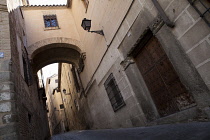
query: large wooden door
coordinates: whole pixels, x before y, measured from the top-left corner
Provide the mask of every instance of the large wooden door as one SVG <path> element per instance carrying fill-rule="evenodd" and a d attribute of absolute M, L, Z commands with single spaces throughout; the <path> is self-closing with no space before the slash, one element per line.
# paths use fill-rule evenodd
<path fill-rule="evenodd" d="M 157 39 L 157 38 L 153 37 L 152 38 L 147 44 L 144 48 L 142 48 L 140 52 L 135 58 L 135 60 L 139 69 L 142 74 L 146 84 L 149 90 L 160 116 L 166 116 L 185 109 L 194 106 L 195 104 L 193 97 L 191 96 L 181 82 L 172 65 Z"/>

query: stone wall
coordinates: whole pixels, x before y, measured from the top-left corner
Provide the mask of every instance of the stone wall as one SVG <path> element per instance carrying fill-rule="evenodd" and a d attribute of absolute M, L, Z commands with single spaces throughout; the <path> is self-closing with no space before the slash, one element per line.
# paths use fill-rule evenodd
<path fill-rule="evenodd" d="M 48 117 L 49 125 L 51 133 L 51 135 L 55 135 L 60 133 L 64 133 L 65 131 L 65 123 L 66 125 L 65 115 L 63 109 L 60 108 L 60 105 L 64 103 L 62 103 L 62 98 L 60 92 L 57 91 L 58 87 L 58 75 L 52 75 L 51 77 L 47 78 L 46 83 L 46 93 L 47 101 Z"/>
<path fill-rule="evenodd" d="M 17 124 L 19 139 L 45 139 L 49 136 L 48 132 L 49 132 L 47 125 L 48 126 L 45 107 L 43 103 L 43 101 L 42 97 L 38 96 L 37 78 L 32 75 L 31 74 L 32 82 L 29 86 L 29 83 L 26 83 L 26 75 L 23 75 L 24 71 L 23 66 L 23 62 L 22 57 L 25 50 L 24 37 L 24 30 L 23 17 L 21 16 L 21 12 L 19 8 L 18 8 L 12 11 L 9 16 L 10 18 L 10 34 L 11 38 L 12 62 L 12 80 L 14 83 L 14 91 L 16 96 L 16 100 L 15 104 L 17 119 L 18 123 Z M 32 74 L 32 70 L 30 73 Z"/>
<path fill-rule="evenodd" d="M 167 7 L 166 12 L 171 20 L 175 22 L 176 27 L 172 30 L 172 32 L 177 40 L 179 41 L 183 48 L 186 54 L 187 54 L 194 65 L 203 79 L 205 83 L 208 87 L 210 90 L 210 81 L 208 69 L 210 69 L 209 63 L 210 63 L 209 58 L 210 60 L 210 31 L 208 26 L 195 10 L 188 2 L 189 1 L 183 1 L 179 0 L 181 1 L 174 1 L 170 3 Z M 206 1 L 206 6 L 210 8 L 210 3 Z M 174 13 L 173 13 L 171 9 L 174 9 L 178 12 Z M 205 15 L 208 17 L 209 15 L 210 14 Z"/>
<path fill-rule="evenodd" d="M 72 64 L 62 63 L 63 64 L 59 64 L 59 79 L 57 75 L 54 75 L 50 77 L 49 77 L 46 83 L 47 102 L 48 110 L 48 116 L 51 133 L 51 135 L 67 132 L 67 131 L 80 130 L 88 129 L 90 127 L 86 124 L 85 119 L 85 113 L 84 106 L 87 106 L 86 105 L 81 98 L 82 86 L 80 89 L 76 89 L 75 82 L 72 70 L 73 68 Z M 57 80 L 59 82 L 54 82 Z M 63 108 L 60 106 L 63 105 Z"/>
<path fill-rule="evenodd" d="M 209 49 L 209 28 L 202 18 L 199 17 L 188 1 L 176 0 L 160 0 L 158 1 L 171 21 L 175 24 L 174 28 L 167 26 L 164 22 L 155 6 L 151 0 L 134 0 L 131 4 L 128 11 L 121 22 L 115 35 L 110 41 L 111 33 L 110 29 L 114 32 L 113 27 L 108 28 L 104 25 L 105 32 L 109 32 L 110 34 L 103 36 L 109 45 L 107 49 L 100 36 L 87 33 L 83 34 L 78 27 L 78 31 L 81 35 L 81 39 L 86 46 L 87 59 L 85 61 L 85 68 L 81 75 L 82 80 L 87 98 L 85 102 L 85 108 L 87 121 L 91 128 L 95 129 L 100 128 L 111 128 L 128 127 L 159 124 L 195 121 L 209 121 L 209 101 L 210 93 L 208 87 L 208 69 L 209 57 L 208 53 Z M 153 36 L 156 36 L 160 42 L 182 82 L 188 91 L 195 99 L 197 106 L 185 110 L 163 118 L 159 116 L 158 112 L 142 76 L 136 65 L 132 56 L 128 56 L 137 45 L 148 29 L 152 31 Z M 116 112 L 113 112 L 103 84 L 110 73 L 113 73 L 126 104 L 123 108 Z M 91 17 L 95 23 L 91 25 L 99 28 L 105 23 L 100 23 L 101 18 L 97 19 L 96 17 L 105 17 L 106 13 L 100 12 L 92 12 L 103 4 L 107 4 L 104 8 L 110 3 L 106 3 L 91 1 L 88 9 L 87 16 Z M 72 10 L 74 16 L 79 14 L 76 12 L 82 12 L 81 7 L 75 10 L 74 6 Z M 108 17 L 110 24 L 114 15 L 122 15 L 116 11 Z M 75 17 L 75 22 L 78 24 L 82 15 Z M 72 5 L 79 5 L 79 2 L 73 2 Z M 112 13 L 109 9 L 107 13 Z M 131 115 L 127 115 L 128 110 Z M 97 21 L 101 24 L 96 25 Z"/>
<path fill-rule="evenodd" d="M 15 123 L 16 121 L 16 115 L 14 112 L 16 111 L 15 107 L 14 98 L 15 100 L 14 88 L 14 84 L 11 80 L 11 55 L 10 38 L 9 17 L 9 13 L 8 13 L 6 0 L 1 0 L 0 3 L 0 52 L 5 53 L 3 54 L 5 55 L 0 58 L 0 139 L 8 139 L 6 138 L 12 139 L 16 139 L 17 135 L 17 127 Z"/>
<path fill-rule="evenodd" d="M 52 43 L 58 40 L 62 37 L 64 39 L 57 43 L 65 42 L 65 39 L 65 38 L 70 40 L 78 44 L 80 42 L 80 38 L 76 29 L 72 14 L 68 8 L 64 5 L 65 6 L 25 6 L 21 7 L 23 13 L 25 24 L 27 37 L 28 45 L 30 46 L 36 43 L 43 43 L 39 41 L 49 41 L 49 43 Z M 53 15 L 51 14 L 56 15 L 58 24 L 59 27 L 57 29 L 51 28 L 45 28 L 45 26 L 43 18 L 44 15 Z M 43 47 L 46 44 L 42 44 Z M 81 47 L 83 46 L 78 46 Z"/>
<path fill-rule="evenodd" d="M 81 41 L 80 45 L 86 53 L 85 68 L 80 74 L 85 90 L 78 94 L 74 88 L 74 84 L 64 82 L 71 80 L 67 79 L 69 70 L 71 69 L 70 65 L 62 66 L 61 83 L 61 93 L 64 88 L 71 94 L 63 96 L 66 99 L 65 106 L 72 107 L 67 109 L 66 116 L 74 121 L 69 121 L 70 130 L 82 129 L 89 128 L 94 129 L 109 128 L 130 127 L 150 125 L 196 121 L 209 121 L 210 115 L 209 69 L 210 31 L 208 27 L 201 17 L 199 17 L 188 1 L 178 0 L 158 0 L 170 21 L 176 26 L 172 28 L 166 24 L 160 14 L 151 0 L 133 0 L 125 1 L 121 6 L 121 1 L 116 0 L 110 1 L 100 1 L 94 0 L 90 2 L 88 9 L 85 9 L 81 1 L 72 1 L 72 8 L 64 11 L 72 12 L 72 17 L 68 20 L 73 19 L 72 25 L 76 34 L 76 39 Z M 0 33 L 1 37 L 7 37 L 1 41 L 1 45 L 5 45 L 5 58 L 0 58 L 0 73 L 2 78 L 1 83 L 1 98 L 7 101 L 1 101 L 1 117 L 5 118 L 0 124 L 10 129 L 2 127 L 4 131 L 9 129 L 8 134 L 14 136 L 17 128 L 19 129 L 21 139 L 38 138 L 42 139 L 47 134 L 42 134 L 43 130 L 39 126 L 38 122 L 46 122 L 42 102 L 38 95 L 36 84 L 28 86 L 24 81 L 23 69 L 21 65 L 22 60 L 22 51 L 24 48 L 23 35 L 24 27 L 18 25 L 22 25 L 20 10 L 15 8 L 10 14 L 10 31 L 11 39 L 6 32 L 9 31 L 7 14 L 9 13 L 0 11 L 0 15 L 7 18 L 0 18 L 0 24 L 6 31 Z M 195 99 L 196 105 L 180 112 L 164 117 L 160 116 L 148 89 L 131 53 L 136 48 L 140 45 L 142 40 L 149 29 L 152 35 L 156 37 L 160 43 L 184 86 Z M 104 84 L 106 80 L 112 72 L 126 105 L 114 113 L 105 89 Z M 83 17 L 89 17 L 93 20 L 92 29 L 104 29 L 105 36 L 101 36 L 97 34 L 93 34 L 86 32 L 80 27 Z M 16 122 L 16 118 L 20 122 L 16 125 L 9 122 Z M 16 102 L 13 101 L 13 91 L 15 95 Z M 53 34 L 53 37 L 60 38 L 57 34 Z M 32 44 L 41 40 L 37 38 L 37 41 L 32 41 Z M 42 19 L 39 27 L 43 26 Z M 52 34 L 46 34 L 49 38 Z M 3 124 L 8 122 L 8 126 Z M 31 34 L 29 37 L 34 38 Z M 41 32 L 44 30 L 39 28 Z M 32 129 L 37 130 L 32 132 Z"/>
<path fill-rule="evenodd" d="M 76 81 L 74 79 L 73 73 L 73 69 L 75 69 L 71 64 L 63 63 L 59 66 L 61 67 L 60 84 L 60 94 L 62 94 L 63 102 L 64 100 L 64 105 L 65 109 L 64 110 L 66 114 L 65 115 L 68 125 L 69 131 L 76 130 L 83 130 L 89 128 L 89 126 L 87 125 L 84 117 L 85 113 L 84 106 L 86 106 L 86 103 L 82 102 L 81 97 L 81 95 L 83 91 L 81 85 L 80 88 L 81 89 L 77 89 L 75 85 Z M 66 93 L 63 92 L 64 88 L 66 91 Z M 79 82 L 78 84 L 80 84 Z"/>
<path fill-rule="evenodd" d="M 34 81 L 32 85 L 27 85 L 25 81 L 23 65 L 22 58 L 22 53 L 25 49 L 24 46 L 28 45 L 24 43 L 25 35 L 25 31 L 23 19 L 20 8 L 18 6 L 20 5 L 19 1 L 0 1 L 0 2 L 0 26 L 1 30 L 0 35 L 0 52 L 4 52 L 4 57 L 0 59 L 0 108 L 0 118 L 1 116 L 0 125 L 0 139 L 6 139 L 10 140 L 21 139 L 44 139 L 49 137 L 48 129 L 47 124 L 46 111 L 42 99 L 38 97 L 37 81 L 34 77 Z M 8 7 L 8 11 L 4 8 Z"/>
<path fill-rule="evenodd" d="M 176 25 L 173 28 L 169 27 L 159 18 L 159 14 L 152 1 L 135 1 L 122 24 L 116 37 L 121 42 L 118 48 L 123 58 L 123 62 L 126 74 L 141 106 L 144 111 L 144 113 L 147 117 L 148 124 L 150 124 L 151 120 L 158 120 L 153 122 L 161 124 L 162 123 L 186 122 L 194 120 L 208 120 L 209 116 L 209 95 L 210 95 L 206 80 L 208 76 L 204 71 L 210 68 L 206 67 L 202 74 L 196 65 L 201 64 L 207 64 L 209 58 L 206 54 L 209 49 L 209 44 L 204 43 L 206 47 L 199 47 L 199 44 L 203 42 L 208 42 L 209 32 L 209 28 L 205 22 L 197 15 L 196 17 L 196 12 L 189 3 L 188 1 L 175 1 L 161 0 L 163 1 L 158 1 L 164 10 L 169 18 Z M 147 29 L 150 29 L 160 42 L 182 82 L 195 99 L 198 106 L 163 118 L 159 118 L 149 92 L 135 63 L 132 62 L 133 58 L 132 57 L 128 57 L 144 35 Z M 193 55 L 190 53 L 197 45 L 200 51 L 196 50 Z M 122 32 L 127 34 L 119 34 Z M 206 52 L 203 54 L 199 53 L 201 52 Z M 195 62 L 201 62 L 199 63 L 195 64 Z"/>

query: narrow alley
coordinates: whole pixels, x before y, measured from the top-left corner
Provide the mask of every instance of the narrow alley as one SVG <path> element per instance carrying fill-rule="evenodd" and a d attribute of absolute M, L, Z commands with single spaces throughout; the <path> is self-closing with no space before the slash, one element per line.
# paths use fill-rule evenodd
<path fill-rule="evenodd" d="M 0 0 L 0 140 L 50 140 L 63 140 L 67 139 L 82 140 L 170 140 L 210 140 L 210 9 L 210 0 Z M 57 66 L 48 68 L 56 72 L 46 76 L 44 69 L 52 64 Z"/>

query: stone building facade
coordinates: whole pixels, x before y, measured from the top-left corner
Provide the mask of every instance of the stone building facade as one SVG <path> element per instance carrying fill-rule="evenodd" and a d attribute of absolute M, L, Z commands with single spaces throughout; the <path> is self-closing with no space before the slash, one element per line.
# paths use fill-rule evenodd
<path fill-rule="evenodd" d="M 209 73 L 210 65 L 209 59 L 210 47 L 209 13 L 204 6 L 209 7 L 210 5 L 209 0 L 203 0 L 203 5 L 199 1 L 183 0 L 114 0 L 110 1 L 104 0 L 69 0 L 67 5 L 43 6 L 28 6 L 18 7 L 10 13 L 1 10 L 0 14 L 7 17 L 2 19 L 0 24 L 6 31 L 0 33 L 0 35 L 8 39 L 7 42 L 1 42 L 5 48 L 0 50 L 5 53 L 4 59 L 0 58 L 1 64 L 1 94 L 11 95 L 15 93 L 15 98 L 7 98 L 1 100 L 1 118 L 5 115 L 19 115 L 19 117 L 15 117 L 8 123 L 1 122 L 1 129 L 5 131 L 7 127 L 16 128 L 16 118 L 21 125 L 25 123 L 20 121 L 21 115 L 24 116 L 24 112 L 15 113 L 20 108 L 25 105 L 28 111 L 35 112 L 34 109 L 41 110 L 42 102 L 37 99 L 38 94 L 34 94 L 38 90 L 34 82 L 31 86 L 27 86 L 27 82 L 21 79 L 21 75 L 24 75 L 21 59 L 26 57 L 22 57 L 21 48 L 29 59 L 32 73 L 36 73 L 42 67 L 55 62 L 69 63 L 70 65 L 65 64 L 62 68 L 60 76 L 60 93 L 66 89 L 66 93 L 76 90 L 72 88 L 66 88 L 72 84 L 66 84 L 65 75 L 69 69 L 75 68 L 76 76 L 80 82 L 79 84 L 80 90 L 70 95 L 66 95 L 66 104 L 70 105 L 65 109 L 70 112 L 72 106 L 72 112 L 78 114 L 75 109 L 79 108 L 83 114 L 79 113 L 81 117 L 76 117 L 68 116 L 73 120 L 69 120 L 70 130 L 88 128 L 93 129 L 112 128 L 131 127 L 153 125 L 169 123 L 176 123 L 196 121 L 209 121 L 210 115 L 210 77 Z M 92 23 L 91 30 L 103 30 L 104 36 L 97 34 L 84 31 L 81 26 L 81 23 L 84 18 L 91 19 Z M 12 130 L 2 137 L 19 135 L 23 137 L 27 137 L 33 133 L 22 134 L 21 131 Z M 17 34 L 24 44 L 24 33 L 27 41 L 26 49 L 22 49 L 24 45 L 18 46 Z M 21 25 L 25 32 L 20 32 Z M 21 17 L 23 16 L 22 20 L 13 20 Z M 28 127 L 23 130 L 29 130 L 30 126 L 24 125 Z M 27 102 L 28 97 L 33 102 Z M 73 108 L 74 100 L 77 105 Z M 35 118 L 40 118 L 34 113 Z M 9 12 L 11 5 L 8 4 Z M 76 125 L 71 126 L 75 121 Z M 14 91 L 9 89 L 14 87 Z M 43 116 L 41 112 L 37 114 Z M 17 107 L 13 107 L 16 103 Z M 3 4 L 6 5 L 5 0 Z"/>
<path fill-rule="evenodd" d="M 46 87 L 45 92 L 46 90 L 46 94 L 47 100 L 46 105 L 48 113 L 48 117 L 50 132 L 51 130 L 51 135 L 53 135 L 61 133 L 66 132 L 66 127 L 65 127 L 67 123 L 66 122 L 66 118 L 65 111 L 63 105 L 63 100 L 62 96 L 60 92 L 58 92 L 58 75 L 54 75 L 48 78 L 47 77 Z"/>
<path fill-rule="evenodd" d="M 0 0 L 1 8 L 0 14 L 1 20 L 0 24 L 1 32 L 1 43 L 0 50 L 3 55 L 0 60 L 1 66 L 1 71 L 0 69 L 1 76 L 0 80 L 1 84 L 0 89 L 0 114 L 1 118 L 0 123 L 0 139 L 4 140 L 5 139 L 13 140 L 18 139 L 26 140 L 31 139 L 46 139 L 50 137 L 49 131 L 46 112 L 45 107 L 45 101 L 43 97 L 44 95 L 42 89 L 42 93 L 38 92 L 37 80 L 35 75 L 33 75 L 28 56 L 26 48 L 27 46 L 25 26 L 23 17 L 19 6 L 22 5 L 22 1 L 12 0 Z"/>
<path fill-rule="evenodd" d="M 59 83 L 58 88 L 60 92 L 62 95 L 64 107 L 65 109 L 66 117 L 68 128 L 69 131 L 76 130 L 80 130 L 89 129 L 89 127 L 85 119 L 85 110 L 84 106 L 86 106 L 86 103 L 82 102 L 85 100 L 82 94 L 83 91 L 80 79 L 76 69 L 72 64 L 62 63 L 63 64 L 59 64 Z"/>

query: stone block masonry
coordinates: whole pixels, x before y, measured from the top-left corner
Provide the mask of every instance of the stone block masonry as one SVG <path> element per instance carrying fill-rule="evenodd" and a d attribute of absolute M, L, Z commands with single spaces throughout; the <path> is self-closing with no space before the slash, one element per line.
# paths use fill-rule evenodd
<path fill-rule="evenodd" d="M 11 81 L 11 72 L 9 71 L 10 63 L 6 63 L 10 61 L 8 59 L 2 62 L 0 59 L 0 127 L 1 131 L 5 131 L 8 132 L 9 128 L 10 129 L 14 129 L 13 126 L 14 126 L 13 122 L 16 122 L 16 118 L 14 114 L 16 112 L 14 91 L 14 87 L 12 82 Z M 4 137 L 3 135 L 6 135 L 7 133 L 0 133 L 0 139 Z M 14 133 L 11 135 L 13 135 L 12 137 L 14 140 Z M 8 129 L 8 125 L 10 125 L 10 126 Z M 11 123 L 13 124 L 10 124 Z"/>
<path fill-rule="evenodd" d="M 17 123 L 16 125 L 17 116 L 15 115 L 16 111 L 14 88 L 14 86 L 12 82 L 11 81 L 11 52 L 10 37 L 9 18 L 9 14 L 7 10 L 6 0 L 1 0 L 0 3 L 0 51 L 3 55 L 0 59 L 0 139 L 2 140 L 6 139 L 11 140 L 16 140 L 17 138 Z"/>

